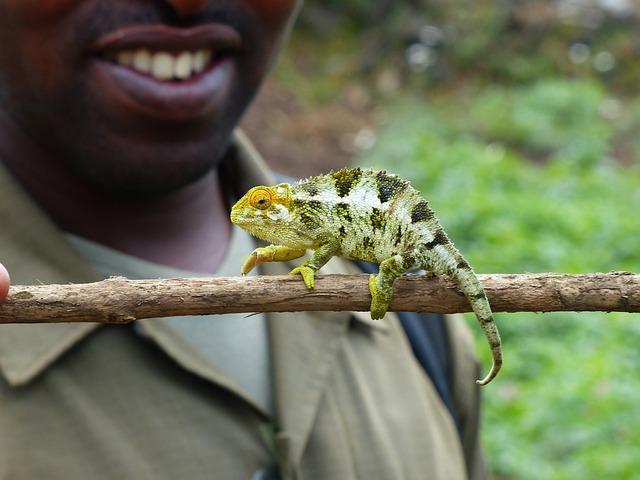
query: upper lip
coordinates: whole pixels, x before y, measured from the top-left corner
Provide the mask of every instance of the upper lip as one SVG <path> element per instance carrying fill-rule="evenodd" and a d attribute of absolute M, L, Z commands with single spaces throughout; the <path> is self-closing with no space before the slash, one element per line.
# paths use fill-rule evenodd
<path fill-rule="evenodd" d="M 236 51 L 241 48 L 242 40 L 237 30 L 227 25 L 215 23 L 186 28 L 178 28 L 165 25 L 146 25 L 125 27 L 108 33 L 100 37 L 94 46 L 94 50 L 101 53 L 113 51 L 145 48 L 154 51 L 165 51 L 169 52 L 192 51 L 203 49 L 211 49 L 215 52 L 227 52 Z"/>

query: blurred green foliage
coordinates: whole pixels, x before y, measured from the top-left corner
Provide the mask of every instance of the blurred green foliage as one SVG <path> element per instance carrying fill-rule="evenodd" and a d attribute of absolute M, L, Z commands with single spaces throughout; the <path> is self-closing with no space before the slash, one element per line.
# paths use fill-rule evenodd
<path fill-rule="evenodd" d="M 636 91 L 640 70 L 640 64 L 637 60 L 640 47 L 637 37 L 628 33 L 640 27 L 640 9 L 636 3 L 612 0 L 605 1 L 497 0 L 452 0 L 444 1 L 420 0 L 367 2 L 362 0 L 307 0 L 302 15 L 302 25 L 327 38 L 346 30 L 365 35 L 362 64 L 368 68 L 375 66 L 401 65 L 404 61 L 402 50 L 412 43 L 424 43 L 433 55 L 434 61 L 420 74 L 426 82 L 468 81 L 470 75 L 482 82 L 521 83 L 555 75 L 588 75 L 630 92 Z M 571 60 L 570 47 L 579 43 L 588 47 L 583 56 Z M 438 29 L 440 39 L 424 39 L 425 27 Z"/>
<path fill-rule="evenodd" d="M 610 145 L 613 130 L 606 120 L 600 116 L 599 112 L 606 101 L 605 92 L 599 85 L 589 81 L 573 82 L 553 80 L 537 82 L 533 85 L 507 91 L 503 89 L 495 88 L 481 94 L 473 106 L 472 115 L 465 120 L 469 128 L 476 131 L 487 139 L 493 139 L 519 149 L 525 149 L 529 155 L 536 157 L 552 155 L 561 155 L 563 163 L 569 162 L 577 166 L 594 166 L 606 156 Z"/>
<path fill-rule="evenodd" d="M 360 163 L 390 170 L 412 180 L 430 201 L 447 231 L 478 272 L 585 272 L 640 269 L 639 227 L 640 223 L 640 164 L 622 167 L 610 159 L 615 139 L 629 128 L 629 121 L 607 119 L 603 112 L 613 102 L 604 89 L 592 80 L 540 80 L 526 86 L 460 90 L 455 94 L 427 101 L 422 96 L 403 97 L 391 106 L 376 147 L 360 159 Z M 595 314 L 575 313 L 533 314 L 497 314 L 504 341 L 505 367 L 499 379 L 485 390 L 484 439 L 491 467 L 499 478 L 536 479 L 564 479 L 637 478 L 640 462 L 636 447 L 640 444 L 640 318 L 627 314 Z M 471 315 L 485 370 L 490 363 L 487 346 Z"/>

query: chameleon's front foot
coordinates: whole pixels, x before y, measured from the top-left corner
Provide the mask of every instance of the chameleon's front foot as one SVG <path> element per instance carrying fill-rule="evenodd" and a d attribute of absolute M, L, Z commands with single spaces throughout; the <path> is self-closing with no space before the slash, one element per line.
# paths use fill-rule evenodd
<path fill-rule="evenodd" d="M 257 266 L 269 262 L 286 261 L 301 257 L 307 251 L 304 249 L 294 249 L 289 247 L 278 245 L 268 245 L 270 246 L 256 248 L 247 258 L 243 264 L 241 270 L 241 275 L 246 275 Z"/>
<path fill-rule="evenodd" d="M 314 289 L 315 270 L 306 264 L 303 264 L 293 269 L 288 273 L 291 275 L 301 275 L 305 284 L 308 289 Z"/>
<path fill-rule="evenodd" d="M 252 253 L 247 257 L 241 268 L 241 275 L 246 275 L 247 274 L 256 267 L 264 263 L 272 261 L 274 256 L 273 245 L 268 247 L 261 247 L 254 249 Z"/>
<path fill-rule="evenodd" d="M 372 297 L 371 308 L 371 318 L 375 320 L 383 318 L 387 311 L 391 300 L 391 295 L 386 294 L 377 287 L 376 276 L 372 274 L 369 278 L 369 289 Z"/>

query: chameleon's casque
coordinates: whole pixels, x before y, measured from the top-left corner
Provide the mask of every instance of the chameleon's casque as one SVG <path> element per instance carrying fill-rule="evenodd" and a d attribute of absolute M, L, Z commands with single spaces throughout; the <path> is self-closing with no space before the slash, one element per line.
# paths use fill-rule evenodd
<path fill-rule="evenodd" d="M 292 185 L 284 183 L 274 186 L 257 186 L 248 191 L 232 208 L 231 221 L 257 237 L 273 244 L 255 249 L 244 263 L 241 273 L 245 274 L 259 264 L 272 261 L 288 261 L 303 256 L 308 249 L 313 250 L 313 256 L 289 273 L 301 275 L 308 288 L 313 288 L 315 274 L 333 255 L 380 264 L 379 274 L 370 276 L 369 288 L 372 296 L 371 315 L 373 319 L 383 318 L 392 299 L 395 279 L 409 269 L 424 269 L 428 274 L 449 276 L 456 282 L 469 301 L 488 340 L 493 355 L 493 367 L 485 379 L 477 381 L 484 386 L 496 376 L 502 365 L 501 340 L 486 295 L 471 267 L 447 236 L 426 200 L 406 181 L 395 175 L 370 169 L 344 169 L 304 180 Z"/>

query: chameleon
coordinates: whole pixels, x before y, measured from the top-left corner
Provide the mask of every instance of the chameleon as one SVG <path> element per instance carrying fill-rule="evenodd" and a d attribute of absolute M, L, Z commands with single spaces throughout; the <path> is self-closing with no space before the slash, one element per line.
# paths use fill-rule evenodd
<path fill-rule="evenodd" d="M 231 209 L 230 217 L 232 222 L 258 238 L 273 244 L 256 248 L 247 258 L 240 269 L 243 276 L 264 262 L 289 261 L 302 257 L 309 249 L 313 252 L 310 258 L 290 271 L 290 275 L 300 275 L 307 288 L 312 289 L 316 272 L 334 256 L 379 264 L 379 274 L 369 276 L 369 288 L 372 300 L 370 311 L 372 320 L 384 317 L 391 302 L 396 278 L 408 270 L 421 269 L 431 276 L 447 276 L 453 280 L 468 300 L 489 343 L 493 360 L 490 372 L 477 384 L 486 385 L 496 376 L 502 365 L 502 350 L 500 336 L 485 292 L 472 268 L 448 237 L 428 203 L 409 182 L 396 175 L 380 170 L 360 168 L 345 168 L 302 180 L 294 184 L 282 183 L 272 186 L 257 186 L 250 189 Z"/>

